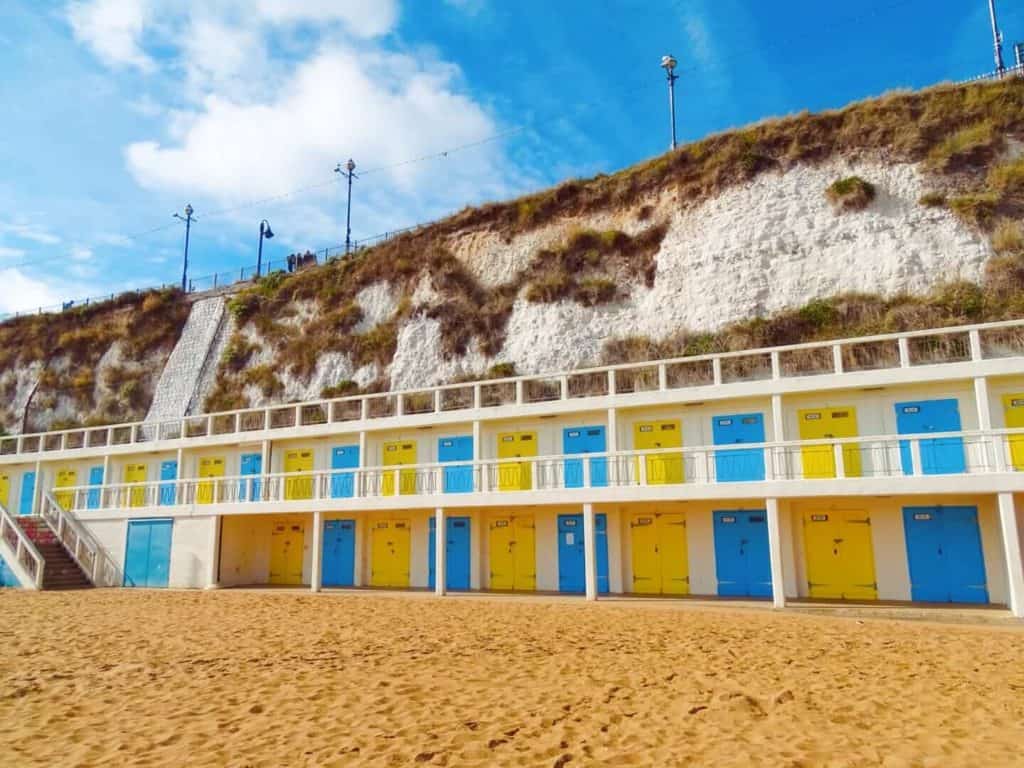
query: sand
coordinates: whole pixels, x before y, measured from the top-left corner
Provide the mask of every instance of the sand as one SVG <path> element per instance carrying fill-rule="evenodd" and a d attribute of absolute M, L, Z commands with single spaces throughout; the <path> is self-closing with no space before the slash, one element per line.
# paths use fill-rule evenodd
<path fill-rule="evenodd" d="M 895 766 L 1024 765 L 1024 628 L 862 619 L 660 603 L 625 603 L 477 596 L 440 600 L 425 595 L 335 594 L 313 596 L 298 592 L 171 592 L 110 590 L 36 594 L 5 590 L 0 599 L 0 765 L 280 766 L 427 765 L 472 766 L 537 765 Z"/>

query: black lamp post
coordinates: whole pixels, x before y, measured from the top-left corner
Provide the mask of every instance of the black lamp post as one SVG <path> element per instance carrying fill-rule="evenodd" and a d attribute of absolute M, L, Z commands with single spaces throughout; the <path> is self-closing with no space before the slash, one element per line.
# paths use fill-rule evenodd
<path fill-rule="evenodd" d="M 185 215 L 184 217 L 177 213 L 172 216 L 186 222 L 186 228 L 184 248 L 184 259 L 182 281 L 182 291 L 187 292 L 188 251 L 189 249 L 190 228 L 193 220 L 198 220 L 193 217 L 194 209 L 190 204 L 186 204 L 184 211 Z"/>
<path fill-rule="evenodd" d="M 274 234 L 268 221 L 264 219 L 260 223 L 259 234 L 258 257 L 256 277 L 258 278 L 261 276 L 262 254 L 263 243 L 264 239 L 270 239 L 274 237 Z"/>
<path fill-rule="evenodd" d="M 340 163 L 336 166 L 335 171 L 347 179 L 348 185 L 346 228 L 345 253 L 348 254 L 351 249 L 351 203 L 352 183 L 353 179 L 359 177 L 354 173 L 356 166 L 355 162 L 350 158 L 344 166 L 344 170 Z"/>

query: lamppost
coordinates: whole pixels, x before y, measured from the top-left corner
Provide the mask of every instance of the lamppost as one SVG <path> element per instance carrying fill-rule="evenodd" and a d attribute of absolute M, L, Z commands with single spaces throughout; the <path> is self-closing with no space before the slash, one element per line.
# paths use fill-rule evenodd
<path fill-rule="evenodd" d="M 259 234 L 258 257 L 256 278 L 259 278 L 261 274 L 262 254 L 263 243 L 264 239 L 270 239 L 274 237 L 271 227 L 268 221 L 264 219 L 260 223 Z"/>
<path fill-rule="evenodd" d="M 678 61 L 671 55 L 666 55 L 662 57 L 660 66 L 666 70 L 669 92 L 670 119 L 671 121 L 671 143 L 670 148 L 674 150 L 677 146 L 676 135 L 675 103 L 674 98 L 674 84 L 678 77 L 674 71 Z"/>
<path fill-rule="evenodd" d="M 194 210 L 190 204 L 186 204 L 184 211 L 185 215 L 184 217 L 177 213 L 172 216 L 186 222 L 186 230 L 184 248 L 184 259 L 182 279 L 182 291 L 187 293 L 187 282 L 188 256 L 190 232 L 190 227 L 193 220 L 199 221 L 193 218 L 193 214 Z"/>
<path fill-rule="evenodd" d="M 348 184 L 345 251 L 347 255 L 351 248 L 351 208 L 352 186 L 353 178 L 359 178 L 354 172 L 356 165 L 354 161 L 350 158 L 345 165 L 343 170 L 340 162 L 334 170 L 338 173 L 347 178 Z"/>
<path fill-rule="evenodd" d="M 999 29 L 996 15 L 995 0 L 989 0 L 989 8 L 992 31 L 994 43 L 994 56 L 997 76 L 1002 77 L 1005 73 L 1006 69 L 1003 58 L 1002 47 L 1003 37 Z"/>

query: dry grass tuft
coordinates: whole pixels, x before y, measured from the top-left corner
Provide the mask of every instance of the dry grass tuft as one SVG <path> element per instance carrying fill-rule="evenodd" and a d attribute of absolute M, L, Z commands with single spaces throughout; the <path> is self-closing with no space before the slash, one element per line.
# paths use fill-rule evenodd
<path fill-rule="evenodd" d="M 867 208 L 875 198 L 876 192 L 874 185 L 857 176 L 853 176 L 835 181 L 826 189 L 826 196 L 833 207 L 838 212 L 862 211 Z"/>

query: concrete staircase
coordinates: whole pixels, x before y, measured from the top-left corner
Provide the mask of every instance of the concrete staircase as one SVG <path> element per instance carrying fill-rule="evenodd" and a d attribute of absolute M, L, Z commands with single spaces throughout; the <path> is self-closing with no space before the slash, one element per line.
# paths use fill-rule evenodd
<path fill-rule="evenodd" d="M 19 517 L 14 519 L 24 533 L 29 537 L 45 562 L 42 590 L 62 590 L 91 588 L 92 584 L 59 540 L 48 524 L 40 517 Z"/>

